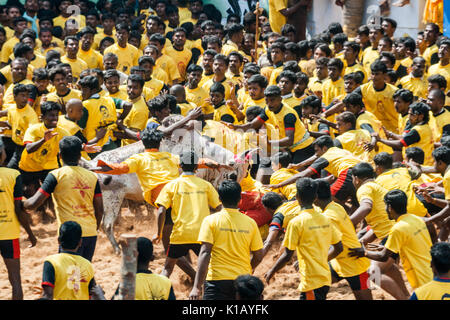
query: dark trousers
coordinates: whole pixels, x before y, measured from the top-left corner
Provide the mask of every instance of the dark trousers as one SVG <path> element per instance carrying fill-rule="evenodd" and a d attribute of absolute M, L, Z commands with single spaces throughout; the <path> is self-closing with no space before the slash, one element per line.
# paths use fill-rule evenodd
<path fill-rule="evenodd" d="M 214 280 L 210 281 L 205 281 L 204 285 L 204 289 L 203 300 L 235 300 L 236 293 L 233 280 Z"/>
<path fill-rule="evenodd" d="M 22 153 L 24 149 L 24 146 L 16 145 L 15 144 L 15 149 L 12 155 L 12 156 L 7 164 L 7 167 L 13 169 L 18 169 L 19 162 L 21 158 Z"/>

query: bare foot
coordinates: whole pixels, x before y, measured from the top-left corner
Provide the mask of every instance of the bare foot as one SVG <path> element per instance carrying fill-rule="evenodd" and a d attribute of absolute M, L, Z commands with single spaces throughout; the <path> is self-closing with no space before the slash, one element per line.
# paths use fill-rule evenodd
<path fill-rule="evenodd" d="M 398 2 L 391 4 L 394 6 L 398 7 L 402 7 L 406 5 L 410 4 L 410 0 L 399 0 Z"/>

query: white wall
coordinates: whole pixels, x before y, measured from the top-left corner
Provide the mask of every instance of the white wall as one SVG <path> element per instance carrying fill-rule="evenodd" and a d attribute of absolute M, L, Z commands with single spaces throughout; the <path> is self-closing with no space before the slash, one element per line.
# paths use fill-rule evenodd
<path fill-rule="evenodd" d="M 406 34 L 414 38 L 416 37 L 418 31 L 423 30 L 424 26 L 422 23 L 423 10 L 425 5 L 425 0 L 411 0 L 409 5 L 399 8 L 391 5 L 391 8 L 389 17 L 397 21 L 398 25 L 394 37 L 400 37 Z M 334 4 L 335 0 L 313 0 L 313 6 L 308 16 L 307 26 L 308 30 L 308 34 L 313 35 L 319 33 L 327 28 L 330 23 L 335 22 L 343 23 L 342 16 L 342 9 Z M 365 0 L 366 11 L 363 17 L 362 24 L 366 24 L 370 14 L 366 12 L 372 6 L 378 7 L 378 0 Z M 391 0 L 392 4 L 398 0 Z"/>

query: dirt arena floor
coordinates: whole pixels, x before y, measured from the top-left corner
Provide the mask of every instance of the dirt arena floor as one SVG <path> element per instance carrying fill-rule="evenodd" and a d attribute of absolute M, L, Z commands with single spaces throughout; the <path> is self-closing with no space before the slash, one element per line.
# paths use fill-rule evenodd
<path fill-rule="evenodd" d="M 26 239 L 26 234 L 23 229 L 20 240 L 21 250 L 21 274 L 24 299 L 33 300 L 39 298 L 42 291 L 41 286 L 43 262 L 47 256 L 56 253 L 58 249 L 57 238 L 57 223 L 41 224 L 37 216 L 33 215 L 33 230 L 38 240 L 37 246 L 28 249 L 29 243 Z M 102 230 L 99 234 L 93 261 L 96 282 L 104 289 L 106 299 L 111 299 L 118 285 L 120 278 L 121 257 L 114 254 L 112 247 Z M 292 265 L 293 261 L 274 276 L 269 285 L 265 284 L 264 299 L 273 300 L 297 300 L 299 295 L 297 289 L 299 282 L 299 276 Z M 156 222 L 153 214 L 149 214 L 143 205 L 141 211 L 142 216 L 136 217 L 126 209 L 122 209 L 122 215 L 115 231 L 116 238 L 122 233 L 131 233 L 150 238 L 156 233 Z M 192 284 L 188 277 L 176 266 L 171 278 L 177 300 L 187 300 Z M 354 300 L 354 296 L 345 280 L 332 285 L 327 297 L 330 300 Z M 256 269 L 254 274 L 262 279 L 265 273 L 277 259 L 280 246 L 279 242 L 267 255 Z M 6 268 L 2 260 L 0 264 L 0 300 L 11 300 L 11 288 L 8 280 Z M 150 265 L 152 272 L 160 273 L 164 264 L 165 258 L 162 244 L 157 244 L 155 248 L 155 259 Z M 375 300 L 393 300 L 392 296 L 377 288 L 372 291 Z M 191 254 L 194 267 L 196 267 L 196 256 Z M 407 283 L 410 293 L 411 289 Z"/>

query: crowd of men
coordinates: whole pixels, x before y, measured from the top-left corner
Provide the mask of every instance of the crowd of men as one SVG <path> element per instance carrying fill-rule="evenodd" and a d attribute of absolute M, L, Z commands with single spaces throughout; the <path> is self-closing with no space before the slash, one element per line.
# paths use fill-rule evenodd
<path fill-rule="evenodd" d="M 359 27 L 355 38 L 344 33 L 340 23 L 331 23 L 326 30 L 308 40 L 295 41 L 297 29 L 282 19 L 295 9 L 247 12 L 243 17 L 231 13 L 223 26 L 221 13 L 211 4 L 203 5 L 202 0 L 99 1 L 75 0 L 25 0 L 25 5 L 12 1 L 0 8 L 0 86 L 0 252 L 7 267 L 13 299 L 23 299 L 20 270 L 20 234 L 23 227 L 33 247 L 37 242 L 30 220 L 31 213 L 53 211 L 57 219 L 59 252 L 43 258 L 42 299 L 105 299 L 100 279 L 95 280 L 92 262 L 104 212 L 101 184 L 96 173 L 111 175 L 137 173 L 145 201 L 155 208 L 157 234 L 137 239 L 136 299 L 176 299 L 170 278 L 176 264 L 193 280 L 189 299 L 262 299 L 264 290 L 279 271 L 296 256 L 295 267 L 299 274 L 299 296 L 301 300 L 326 299 L 331 284 L 345 279 L 356 299 L 372 300 L 373 283 L 396 299 L 447 299 L 450 295 L 450 95 L 450 41 L 435 23 L 428 23 L 415 39 L 407 35 L 396 37 L 397 22 L 389 17 Z M 247 169 L 242 179 L 231 173 L 217 188 L 194 174 L 200 168 L 215 168 L 227 164 L 208 161 L 189 149 L 177 155 L 160 150 L 161 143 L 177 129 L 194 130 L 210 141 L 238 155 L 243 153 Z M 79 164 L 106 151 L 120 148 L 141 141 L 146 150 L 119 163 L 100 161 L 90 171 Z M 162 244 L 167 257 L 161 275 L 150 272 L 154 246 Z M 276 254 L 277 243 L 282 251 L 262 279 L 251 275 L 265 257 Z M 165 118 L 178 114 L 185 118 L 169 127 L 163 125 Z M 194 264 L 189 257 L 191 250 L 199 257 Z M 73 16 L 72 4 L 81 10 Z"/>

